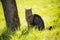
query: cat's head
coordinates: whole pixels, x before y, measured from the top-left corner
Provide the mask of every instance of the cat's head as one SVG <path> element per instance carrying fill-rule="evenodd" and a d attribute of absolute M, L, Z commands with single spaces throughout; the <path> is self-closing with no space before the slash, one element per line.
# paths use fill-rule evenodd
<path fill-rule="evenodd" d="M 25 11 L 27 13 L 32 13 L 32 8 L 26 8 Z"/>
<path fill-rule="evenodd" d="M 32 15 L 32 9 L 30 7 L 29 9 L 25 9 L 26 16 L 27 15 L 29 16 Z"/>

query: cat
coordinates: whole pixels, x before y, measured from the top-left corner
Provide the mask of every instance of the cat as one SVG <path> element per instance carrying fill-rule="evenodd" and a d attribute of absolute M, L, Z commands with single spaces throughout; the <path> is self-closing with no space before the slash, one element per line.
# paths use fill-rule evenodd
<path fill-rule="evenodd" d="M 37 26 L 35 27 L 39 30 L 43 30 L 44 28 L 44 22 L 42 18 L 40 18 L 42 17 L 36 14 L 33 14 L 32 11 L 32 9 L 25 9 L 25 15 L 28 26 L 28 29 L 31 27 Z"/>

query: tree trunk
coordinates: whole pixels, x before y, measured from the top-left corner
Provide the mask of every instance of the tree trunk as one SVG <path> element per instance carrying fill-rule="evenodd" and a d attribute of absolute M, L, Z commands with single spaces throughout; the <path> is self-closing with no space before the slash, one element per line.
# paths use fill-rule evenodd
<path fill-rule="evenodd" d="M 1 0 L 4 12 L 4 14 L 6 21 L 7 27 L 13 31 L 15 31 L 20 25 L 20 21 L 19 20 L 17 8 L 15 0 Z"/>

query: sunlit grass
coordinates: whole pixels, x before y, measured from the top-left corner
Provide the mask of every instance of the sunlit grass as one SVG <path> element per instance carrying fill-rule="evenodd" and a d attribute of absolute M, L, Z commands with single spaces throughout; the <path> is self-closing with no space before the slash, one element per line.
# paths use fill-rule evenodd
<path fill-rule="evenodd" d="M 4 33 L 4 32 L 7 28 L 6 29 L 6 24 L 4 15 L 2 5 L 0 1 L 0 38 L 2 40 L 4 40 L 8 40 L 8 39 L 12 40 L 60 40 L 60 29 L 59 31 L 60 27 L 60 18 L 59 5 L 59 1 L 57 0 L 36 0 L 38 1 L 34 0 L 26 0 L 28 1 L 24 0 L 16 0 L 17 8 L 18 9 L 18 13 L 20 20 L 21 24 L 20 29 L 16 30 L 16 32 L 15 33 L 8 31 Z M 28 8 L 32 8 L 33 13 L 36 14 L 40 15 L 43 19 L 44 20 L 45 28 L 44 30 L 40 31 L 36 30 L 38 29 L 32 28 L 31 28 L 29 32 L 28 29 L 28 28 L 25 17 L 25 9 Z M 53 28 L 52 30 L 48 30 L 48 29 L 51 25 Z M 1 36 L 2 34 L 5 36 Z M 5 37 L 9 38 L 7 39 L 5 39 L 7 38 Z M 9 29 L 8 28 L 8 30 L 9 30 Z M 8 36 L 9 36 L 10 37 L 8 37 Z M 4 38 L 3 39 L 3 37 L 4 37 Z"/>

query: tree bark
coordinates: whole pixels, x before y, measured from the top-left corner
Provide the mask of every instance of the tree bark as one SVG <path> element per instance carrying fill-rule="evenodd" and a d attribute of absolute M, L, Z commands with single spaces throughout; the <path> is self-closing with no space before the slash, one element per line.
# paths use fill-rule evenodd
<path fill-rule="evenodd" d="M 15 0 L 1 0 L 4 12 L 4 14 L 6 21 L 7 27 L 13 31 L 15 31 L 20 25 L 20 21 L 19 20 L 17 8 Z"/>

